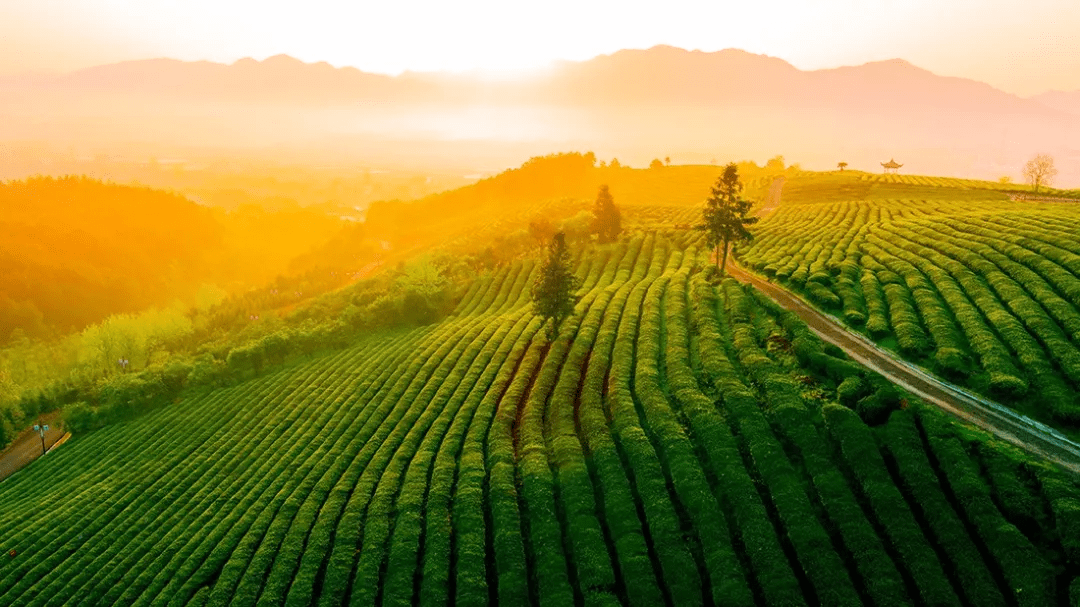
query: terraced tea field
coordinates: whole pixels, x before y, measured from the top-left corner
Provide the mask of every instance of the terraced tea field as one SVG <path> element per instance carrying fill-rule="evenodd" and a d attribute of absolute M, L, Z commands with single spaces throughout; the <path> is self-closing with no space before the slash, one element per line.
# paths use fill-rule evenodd
<path fill-rule="evenodd" d="M 797 198 L 786 203 L 760 224 L 758 239 L 740 253 L 745 265 L 801 292 L 813 302 L 935 372 L 1011 404 L 1040 419 L 1075 428 L 1080 419 L 1080 238 L 1076 231 L 1080 208 L 1070 203 L 1015 202 L 1007 200 L 864 200 L 799 204 Z"/>
<path fill-rule="evenodd" d="M 679 236 L 643 235 L 582 253 L 575 263 L 583 282 L 576 310 L 549 345 L 527 301 L 536 264 L 524 260 L 474 283 L 451 318 L 433 326 L 368 337 L 350 347 L 226 389 L 193 396 L 135 420 L 90 432 L 0 484 L 0 604 L 251 605 L 762 605 L 1066 605 L 1080 593 L 1080 488 L 1063 473 L 1029 460 L 916 404 L 819 342 L 797 319 L 734 281 L 711 282 L 693 232 Z M 933 228 L 892 221 L 867 229 L 874 206 L 846 203 L 828 254 L 809 244 L 800 259 L 837 260 L 841 278 L 901 274 L 904 244 L 886 249 L 873 237 L 886 229 L 920 240 Z M 803 285 L 820 284 L 846 306 L 828 265 L 808 269 Z M 1007 350 L 1000 358 L 1021 387 L 1043 389 Z M 902 279 L 881 300 L 907 301 L 919 320 L 918 300 Z M 752 254 L 781 248 L 765 231 Z M 1038 234 L 1053 234 L 1058 215 L 1047 211 Z M 916 220 L 933 214 L 907 204 L 900 217 Z M 786 210 L 766 225 L 772 235 L 788 223 Z M 878 320 L 885 311 L 865 305 L 850 307 Z M 1003 215 L 993 223 L 1006 235 L 1016 222 Z M 971 349 L 954 330 L 961 354 Z"/>

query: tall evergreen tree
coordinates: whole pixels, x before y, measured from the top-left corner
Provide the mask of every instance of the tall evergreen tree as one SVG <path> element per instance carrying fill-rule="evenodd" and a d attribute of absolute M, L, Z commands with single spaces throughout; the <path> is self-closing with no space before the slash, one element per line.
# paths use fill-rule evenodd
<path fill-rule="evenodd" d="M 726 268 L 726 262 L 731 243 L 753 239 L 747 227 L 758 222 L 758 218 L 746 216 L 752 205 L 751 201 L 741 198 L 743 186 L 739 178 L 736 163 L 729 163 L 721 176 L 712 188 L 703 213 L 703 223 L 697 227 L 705 232 L 708 245 L 714 249 L 718 266 L 722 276 Z"/>
<path fill-rule="evenodd" d="M 601 185 L 592 211 L 594 216 L 591 226 L 591 232 L 598 234 L 600 243 L 610 243 L 617 239 L 621 231 L 621 214 L 614 201 L 607 185 Z"/>
<path fill-rule="evenodd" d="M 574 293 L 580 285 L 579 279 L 574 275 L 570 266 L 570 255 L 563 232 L 558 232 L 552 238 L 548 248 L 548 255 L 537 279 L 532 288 L 532 297 L 535 313 L 552 322 L 547 331 L 548 341 L 555 340 L 560 323 L 573 311 L 575 300 Z"/>

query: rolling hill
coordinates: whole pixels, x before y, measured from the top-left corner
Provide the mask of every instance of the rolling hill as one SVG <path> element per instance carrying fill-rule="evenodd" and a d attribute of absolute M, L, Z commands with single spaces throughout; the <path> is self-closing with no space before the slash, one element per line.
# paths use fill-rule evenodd
<path fill-rule="evenodd" d="M 362 337 L 344 349 L 300 361 L 229 388 L 193 394 L 138 419 L 80 436 L 0 485 L 0 519 L 5 557 L 0 563 L 0 602 L 33 605 L 72 600 L 111 604 L 592 605 L 1066 605 L 1078 593 L 1080 486 L 1064 473 L 1028 459 L 917 404 L 819 342 L 806 326 L 752 290 L 704 271 L 695 233 L 630 235 L 616 244 L 582 249 L 575 265 L 583 284 L 575 311 L 550 344 L 527 304 L 529 282 L 539 264 L 526 258 L 474 282 L 446 321 Z"/>

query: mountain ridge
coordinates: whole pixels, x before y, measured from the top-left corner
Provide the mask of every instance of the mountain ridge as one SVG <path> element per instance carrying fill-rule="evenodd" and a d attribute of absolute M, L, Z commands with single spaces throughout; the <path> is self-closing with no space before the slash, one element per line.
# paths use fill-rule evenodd
<path fill-rule="evenodd" d="M 779 58 L 734 49 L 706 52 L 659 45 L 648 49 L 625 49 L 583 61 L 563 61 L 516 78 L 492 78 L 482 73 L 408 72 L 393 76 L 276 55 L 260 61 L 248 57 L 229 64 L 158 59 L 108 64 L 60 75 L 0 79 L 0 110 L 13 118 L 0 126 L 0 140 L 141 141 L 240 147 L 332 144 L 343 153 L 353 150 L 370 157 L 390 141 L 479 142 L 491 149 L 512 142 L 529 142 L 529 156 L 561 149 L 587 149 L 642 164 L 656 156 L 766 158 L 779 153 L 824 169 L 841 160 L 865 167 L 889 157 L 918 158 L 907 168 L 925 174 L 949 174 L 994 179 L 1018 170 L 1035 153 L 1052 153 L 1071 166 L 1078 152 L 1072 142 L 1080 139 L 1080 93 L 1021 97 L 976 80 L 935 74 L 900 58 L 818 70 L 802 70 Z M 1080 182 L 1080 169 L 1062 167 L 1061 183 Z M 522 158 L 506 156 L 495 167 L 484 161 L 484 171 L 516 165 Z M 476 151 L 474 158 L 490 158 L 492 153 Z"/>

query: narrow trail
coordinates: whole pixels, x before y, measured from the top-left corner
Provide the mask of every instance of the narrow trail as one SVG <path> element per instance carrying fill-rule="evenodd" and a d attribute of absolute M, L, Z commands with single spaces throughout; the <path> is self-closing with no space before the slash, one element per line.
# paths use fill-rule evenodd
<path fill-rule="evenodd" d="M 25 429 L 9 447 L 0 454 L 0 482 L 30 463 L 43 455 L 41 437 L 38 432 L 31 429 Z M 50 428 L 45 434 L 44 439 L 45 449 L 50 450 L 65 435 L 65 431 L 59 427 L 58 420 L 54 418 L 50 423 Z"/>
<path fill-rule="evenodd" d="M 731 257 L 727 269 L 731 277 L 754 286 L 786 309 L 795 313 L 821 338 L 845 351 L 850 357 L 930 404 L 951 414 L 1033 454 L 1054 462 L 1080 476 L 1080 444 L 1042 423 L 1020 414 L 1005 406 L 933 376 L 919 367 L 876 345 L 871 340 L 847 328 L 837 320 L 821 312 L 800 297 L 781 286 L 749 272 L 737 264 L 737 259 Z M 770 189 L 769 202 L 757 212 L 763 217 L 778 207 L 782 182 L 779 178 Z"/>

